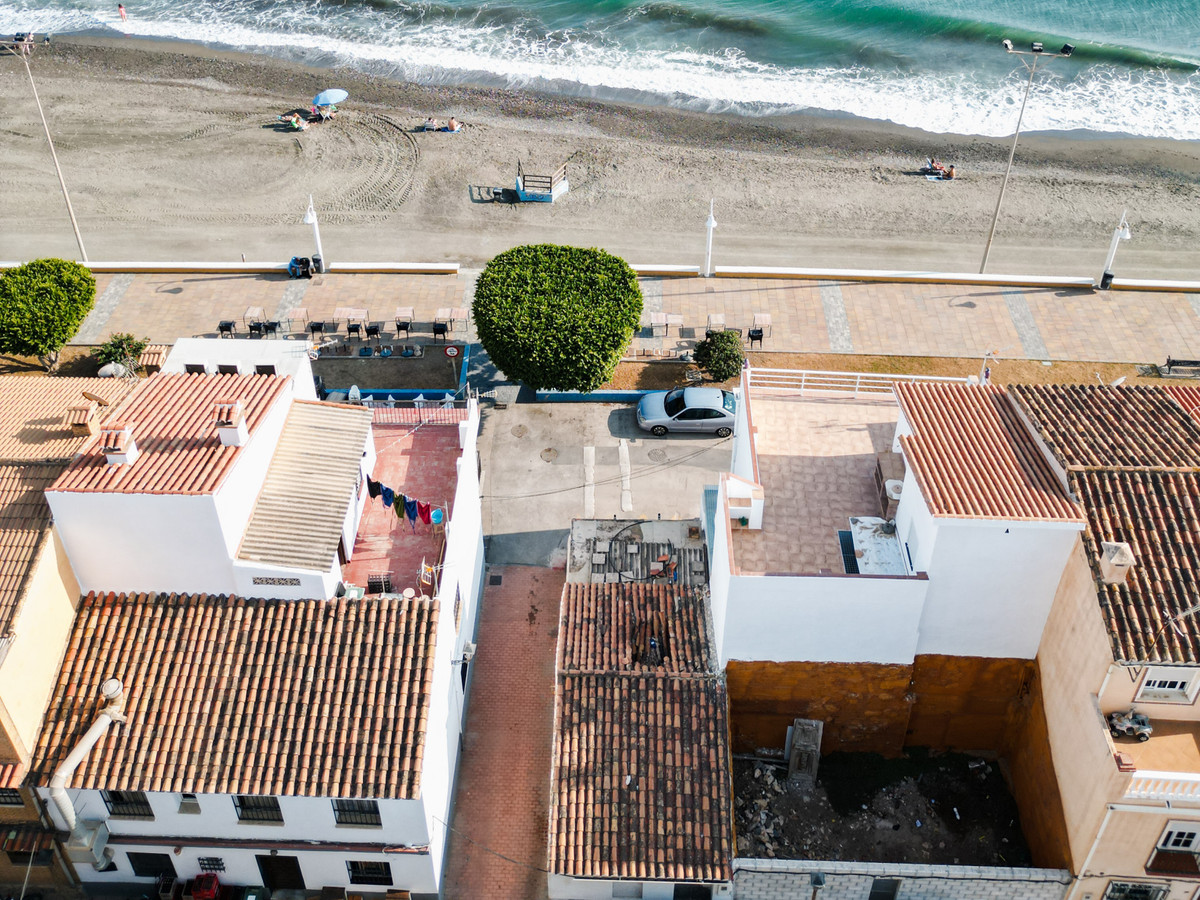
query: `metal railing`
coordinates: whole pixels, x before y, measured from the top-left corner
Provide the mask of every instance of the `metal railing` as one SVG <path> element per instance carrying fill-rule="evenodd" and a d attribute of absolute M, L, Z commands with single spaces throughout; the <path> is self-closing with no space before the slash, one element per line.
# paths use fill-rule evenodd
<path fill-rule="evenodd" d="M 374 400 L 363 404 L 372 408 L 374 424 L 441 424 L 452 425 L 467 420 L 470 414 L 466 400 L 443 401 L 396 401 L 390 405 L 385 401 Z"/>
<path fill-rule="evenodd" d="M 944 383 L 965 384 L 969 379 L 962 377 L 864 373 L 804 370 L 771 369 L 751 367 L 748 372 L 747 384 L 750 390 L 758 392 L 793 393 L 803 396 L 807 393 L 826 393 L 849 394 L 856 398 L 863 396 L 881 396 L 891 394 L 895 383 Z"/>

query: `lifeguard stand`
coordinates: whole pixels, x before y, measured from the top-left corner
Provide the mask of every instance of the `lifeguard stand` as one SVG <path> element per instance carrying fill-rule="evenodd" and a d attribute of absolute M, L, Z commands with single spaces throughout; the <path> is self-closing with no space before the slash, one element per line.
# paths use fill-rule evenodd
<path fill-rule="evenodd" d="M 521 161 L 518 161 L 516 181 L 516 190 L 519 200 L 523 202 L 551 202 L 569 191 L 569 183 L 567 177 L 567 167 L 565 163 L 552 175 L 536 175 L 524 173 Z"/>

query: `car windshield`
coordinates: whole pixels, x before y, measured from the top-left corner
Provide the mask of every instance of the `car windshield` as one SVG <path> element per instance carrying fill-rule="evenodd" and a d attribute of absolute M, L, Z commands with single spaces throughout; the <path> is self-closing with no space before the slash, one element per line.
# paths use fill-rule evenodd
<path fill-rule="evenodd" d="M 724 409 L 731 414 L 735 414 L 735 398 L 732 392 L 726 391 L 722 391 L 722 400 Z"/>
<path fill-rule="evenodd" d="M 685 404 L 683 396 L 683 389 L 677 389 L 667 393 L 664 399 L 664 408 L 667 415 L 671 417 L 675 416 L 685 408 Z"/>

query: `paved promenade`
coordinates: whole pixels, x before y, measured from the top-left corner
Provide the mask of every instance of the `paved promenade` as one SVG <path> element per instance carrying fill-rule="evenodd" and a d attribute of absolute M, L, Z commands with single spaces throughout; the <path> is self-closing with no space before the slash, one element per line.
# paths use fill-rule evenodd
<path fill-rule="evenodd" d="M 644 327 L 635 344 L 638 350 L 688 350 L 704 332 L 710 314 L 724 314 L 726 326 L 747 330 L 756 314 L 768 314 L 771 323 L 763 350 L 906 355 L 979 356 L 991 349 L 1011 358 L 1125 362 L 1163 362 L 1167 356 L 1200 359 L 1200 294 L 1119 291 L 1095 292 L 1064 289 L 724 278 L 643 278 L 646 309 Z M 438 309 L 469 307 L 475 272 L 454 275 L 325 274 L 306 281 L 275 275 L 147 274 L 99 275 L 97 304 L 76 339 L 76 343 L 99 343 L 115 332 L 131 331 L 163 344 L 184 336 L 216 336 L 218 321 L 233 320 L 244 337 L 246 309 L 261 306 L 265 319 L 282 320 L 295 336 L 303 335 L 304 318 L 287 319 L 297 310 L 306 310 L 308 320 L 332 320 L 337 307 L 362 307 L 392 335 L 396 307 L 414 308 L 413 340 L 432 340 L 432 324 Z M 656 335 L 649 326 L 651 312 L 680 317 L 683 324 Z M 475 340 L 474 328 L 459 325 L 451 340 Z"/>

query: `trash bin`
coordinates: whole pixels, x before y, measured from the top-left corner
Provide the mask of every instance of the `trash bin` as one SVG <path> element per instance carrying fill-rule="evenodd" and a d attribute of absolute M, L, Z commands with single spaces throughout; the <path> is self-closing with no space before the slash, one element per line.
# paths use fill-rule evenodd
<path fill-rule="evenodd" d="M 1099 286 L 1099 290 L 1109 290 L 1114 279 L 1114 274 L 1109 271 L 1105 271 L 1102 276 Z"/>
<path fill-rule="evenodd" d="M 323 261 L 321 256 L 313 256 L 311 261 L 312 263 L 312 272 L 315 274 L 319 274 L 324 272 Z"/>

